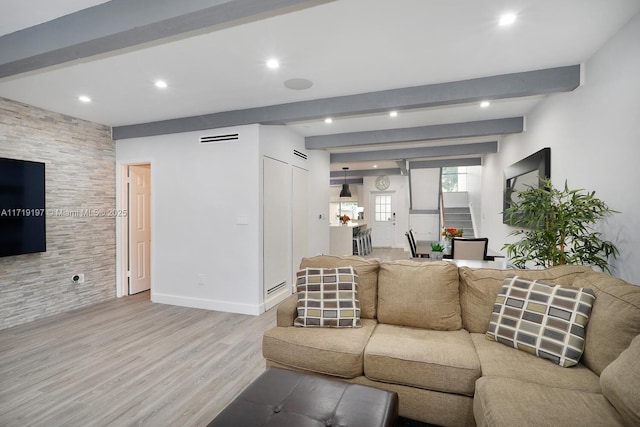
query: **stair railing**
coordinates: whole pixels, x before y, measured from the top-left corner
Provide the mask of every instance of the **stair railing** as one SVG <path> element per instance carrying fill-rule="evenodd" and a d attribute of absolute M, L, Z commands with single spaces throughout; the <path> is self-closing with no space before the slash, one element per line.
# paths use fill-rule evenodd
<path fill-rule="evenodd" d="M 442 227 L 442 229 L 446 228 L 446 220 L 445 209 L 444 198 L 442 189 L 442 185 L 440 191 L 440 212 Z"/>

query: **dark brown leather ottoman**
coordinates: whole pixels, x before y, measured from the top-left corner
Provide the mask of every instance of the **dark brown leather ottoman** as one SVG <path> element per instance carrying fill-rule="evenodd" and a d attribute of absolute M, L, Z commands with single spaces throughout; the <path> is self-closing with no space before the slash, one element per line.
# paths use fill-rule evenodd
<path fill-rule="evenodd" d="M 393 426 L 397 417 L 398 405 L 398 397 L 395 393 L 355 384 L 351 384 L 277 368 L 269 368 L 252 383 L 211 422 L 207 427 L 249 427 L 260 426 L 314 427 L 329 426 L 362 427 Z"/>

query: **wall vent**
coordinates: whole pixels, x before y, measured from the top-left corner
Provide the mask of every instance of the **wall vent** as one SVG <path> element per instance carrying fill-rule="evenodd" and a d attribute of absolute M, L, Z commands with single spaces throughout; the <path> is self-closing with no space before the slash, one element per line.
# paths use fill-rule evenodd
<path fill-rule="evenodd" d="M 304 160 L 307 160 L 308 156 L 304 153 L 294 149 L 293 152 L 294 155 Z"/>
<path fill-rule="evenodd" d="M 239 139 L 239 133 L 235 133 L 233 134 L 216 135 L 206 136 L 200 136 L 200 144 L 207 144 L 224 142 L 229 141 L 234 141 Z"/>
<path fill-rule="evenodd" d="M 267 295 L 270 295 L 281 289 L 286 286 L 286 281 L 284 281 L 272 287 L 267 290 Z"/>

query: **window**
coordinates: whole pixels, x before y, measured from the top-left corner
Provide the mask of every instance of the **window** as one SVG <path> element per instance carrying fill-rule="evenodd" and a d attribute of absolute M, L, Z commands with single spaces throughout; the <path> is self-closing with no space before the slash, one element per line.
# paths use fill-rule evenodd
<path fill-rule="evenodd" d="M 392 216 L 392 211 L 391 195 L 375 195 L 375 221 L 389 221 Z"/>
<path fill-rule="evenodd" d="M 353 220 L 357 220 L 358 207 L 358 203 L 349 201 L 350 202 L 330 202 L 330 207 L 329 216 L 330 224 L 339 224 L 339 217 L 343 215 L 347 215 Z"/>
<path fill-rule="evenodd" d="M 442 188 L 443 192 L 462 192 L 467 191 L 467 167 L 442 167 Z"/>

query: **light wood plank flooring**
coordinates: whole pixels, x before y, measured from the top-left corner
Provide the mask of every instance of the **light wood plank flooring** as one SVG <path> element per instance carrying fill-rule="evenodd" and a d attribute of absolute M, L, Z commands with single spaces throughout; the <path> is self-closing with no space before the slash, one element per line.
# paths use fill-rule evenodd
<path fill-rule="evenodd" d="M 212 419 L 245 387 L 266 369 L 260 346 L 263 332 L 275 324 L 275 309 L 256 317 L 150 303 L 148 293 L 142 293 L 0 331 L 0 426 L 204 426 Z"/>
<path fill-rule="evenodd" d="M 409 252 L 405 252 L 402 248 L 382 248 L 377 247 L 373 248 L 370 254 L 363 258 L 375 258 L 386 261 L 389 261 L 405 259 L 411 259 L 411 256 Z"/>

